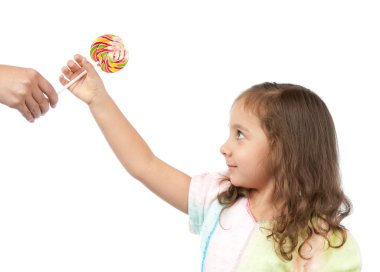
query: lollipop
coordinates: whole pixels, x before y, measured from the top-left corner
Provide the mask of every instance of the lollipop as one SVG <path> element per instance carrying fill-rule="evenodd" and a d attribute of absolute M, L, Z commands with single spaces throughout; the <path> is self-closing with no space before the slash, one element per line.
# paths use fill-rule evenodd
<path fill-rule="evenodd" d="M 128 60 L 128 52 L 123 43 L 120 37 L 110 34 L 106 34 L 95 39 L 91 47 L 90 53 L 91 57 L 101 68 L 104 72 L 111 73 L 116 72 L 120 70 L 127 64 Z"/>
<path fill-rule="evenodd" d="M 106 34 L 99 37 L 94 40 L 91 46 L 90 55 L 91 57 L 103 71 L 109 73 L 113 73 L 119 71 L 124 67 L 125 67 L 128 61 L 128 52 L 123 43 L 120 37 L 110 34 Z M 64 90 L 68 88 L 84 76 L 88 72 L 84 71 L 83 72 L 70 81 L 62 90 L 57 93 L 63 92 Z"/>

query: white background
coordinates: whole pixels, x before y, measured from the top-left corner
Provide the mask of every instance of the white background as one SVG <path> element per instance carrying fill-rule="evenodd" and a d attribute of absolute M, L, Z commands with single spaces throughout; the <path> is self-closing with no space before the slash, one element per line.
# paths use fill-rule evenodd
<path fill-rule="evenodd" d="M 265 81 L 286 82 L 300 84 L 313 90 L 326 102 L 334 118 L 340 146 L 341 166 L 344 189 L 354 204 L 353 214 L 344 221 L 361 246 L 365 271 L 374 271 L 379 260 L 375 250 L 380 242 L 378 234 L 379 142 L 379 82 L 380 44 L 379 40 L 380 10 L 372 1 L 280 1 L 145 1 L 4 1 L 0 10 L 1 41 L 0 46 L 0 63 L 35 68 L 59 90 L 61 86 L 58 81 L 61 67 L 77 52 L 88 57 L 90 44 L 98 36 L 109 33 L 121 36 L 130 52 L 130 60 L 126 68 L 116 74 L 101 73 L 110 94 L 159 157 L 190 175 L 222 170 L 226 167 L 218 149 L 227 136 L 229 111 L 233 99 L 241 92 L 253 85 Z M 15 110 L 0 105 L 0 272 L 23 271 L 198 271 L 200 266 L 199 238 L 189 233 L 187 217 L 165 203 L 128 175 L 113 155 L 85 105 L 67 91 L 60 95 L 58 107 L 31 125 Z"/>

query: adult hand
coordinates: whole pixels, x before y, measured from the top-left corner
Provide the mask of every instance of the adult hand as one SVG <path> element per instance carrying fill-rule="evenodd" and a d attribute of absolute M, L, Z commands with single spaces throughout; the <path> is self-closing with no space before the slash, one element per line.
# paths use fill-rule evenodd
<path fill-rule="evenodd" d="M 43 115 L 49 110 L 49 105 L 54 108 L 58 101 L 58 96 L 52 85 L 42 76 L 36 71 L 34 69 L 10 66 L 6 65 L 0 65 L 0 103 L 1 103 L 15 109 L 19 110 L 22 115 L 30 122 L 31 122 Z"/>

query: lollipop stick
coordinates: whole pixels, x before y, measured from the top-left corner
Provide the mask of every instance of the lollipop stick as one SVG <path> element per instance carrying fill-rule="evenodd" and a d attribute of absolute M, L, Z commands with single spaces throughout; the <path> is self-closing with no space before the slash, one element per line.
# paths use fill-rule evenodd
<path fill-rule="evenodd" d="M 67 89 L 80 79 L 88 72 L 85 69 L 83 72 L 78 75 L 78 76 L 73 79 L 66 85 L 65 85 L 63 89 L 58 92 L 58 94 L 59 94 L 66 90 Z"/>

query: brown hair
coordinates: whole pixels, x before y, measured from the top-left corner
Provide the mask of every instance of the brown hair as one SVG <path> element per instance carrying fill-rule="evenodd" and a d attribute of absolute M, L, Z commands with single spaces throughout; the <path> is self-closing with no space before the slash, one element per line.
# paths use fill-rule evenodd
<path fill-rule="evenodd" d="M 277 254 L 285 260 L 292 260 L 293 253 L 299 245 L 298 253 L 302 258 L 301 249 L 313 234 L 321 235 L 328 243 L 329 247 L 338 248 L 344 245 L 347 238 L 346 229 L 339 223 L 350 213 L 351 203 L 341 189 L 337 140 L 333 120 L 324 102 L 313 92 L 301 86 L 290 84 L 264 83 L 252 87 L 238 96 L 235 102 L 242 101 L 244 109 L 258 116 L 262 127 L 270 143 L 270 164 L 274 179 L 273 203 L 279 208 L 280 214 L 274 221 L 268 237 L 274 240 Z M 232 205 L 242 196 L 249 197 L 250 189 L 236 187 L 231 184 L 228 190 L 219 194 L 218 199 L 226 208 Z M 335 246 L 329 238 L 330 232 L 341 235 L 341 243 Z"/>

